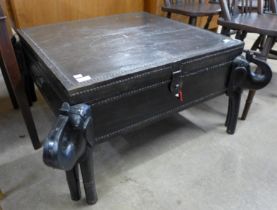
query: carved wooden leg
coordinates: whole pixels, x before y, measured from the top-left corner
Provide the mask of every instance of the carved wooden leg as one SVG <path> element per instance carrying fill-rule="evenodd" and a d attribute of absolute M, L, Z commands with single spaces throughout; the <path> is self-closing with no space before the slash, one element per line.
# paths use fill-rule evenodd
<path fill-rule="evenodd" d="M 170 19 L 172 15 L 172 13 L 171 12 L 167 12 L 167 18 L 169 18 Z"/>
<path fill-rule="evenodd" d="M 92 204 L 91 205 L 96 203 L 98 199 L 97 196 L 96 188 L 95 184 L 93 160 L 93 149 L 91 146 L 87 146 L 87 150 L 85 158 L 81 161 L 80 162 L 81 171 L 83 180 L 84 188 L 86 196 L 86 200 L 88 204 Z"/>
<path fill-rule="evenodd" d="M 229 125 L 230 119 L 231 115 L 230 117 L 232 111 L 231 108 L 231 104 L 232 106 L 231 101 L 229 97 L 228 105 L 227 118 L 226 116 L 225 126 L 227 127 Z"/>
<path fill-rule="evenodd" d="M 72 200 L 76 201 L 80 200 L 81 196 L 80 184 L 79 177 L 79 173 L 78 164 L 76 164 L 74 168 L 72 170 L 68 171 L 66 171 L 66 177 L 70 192 L 71 198 Z"/>
<path fill-rule="evenodd" d="M 227 133 L 230 134 L 234 134 L 235 132 L 238 118 L 240 105 L 241 97 L 241 93 L 243 93 L 239 90 L 237 91 L 236 91 L 231 95 L 229 100 L 231 101 L 229 102 L 230 108 L 230 113 L 228 114 L 229 116 L 227 127 Z"/>

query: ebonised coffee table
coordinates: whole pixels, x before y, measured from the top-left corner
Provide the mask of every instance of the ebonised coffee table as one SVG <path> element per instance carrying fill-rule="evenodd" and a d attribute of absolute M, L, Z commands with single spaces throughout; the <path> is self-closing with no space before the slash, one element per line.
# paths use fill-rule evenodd
<path fill-rule="evenodd" d="M 97 200 L 93 169 L 93 149 L 95 145 L 109 138 L 157 121 L 179 111 L 226 93 L 229 97 L 229 105 L 226 123 L 228 133 L 233 134 L 235 130 L 238 114 L 241 94 L 243 89 L 260 89 L 267 85 L 271 78 L 271 70 L 267 64 L 257 58 L 254 53 L 246 52 L 246 59 L 242 55 L 244 43 L 224 36 L 170 20 L 145 13 L 134 13 L 77 21 L 67 22 L 18 30 L 27 65 L 34 80 L 48 103 L 57 116 L 57 121 L 44 142 L 43 157 L 45 163 L 49 166 L 67 171 L 66 175 L 71 194 L 72 200 L 79 200 L 81 196 L 78 169 L 80 163 L 87 203 L 94 204 Z M 249 62 L 257 63 L 262 70 L 262 75 L 251 74 Z"/>

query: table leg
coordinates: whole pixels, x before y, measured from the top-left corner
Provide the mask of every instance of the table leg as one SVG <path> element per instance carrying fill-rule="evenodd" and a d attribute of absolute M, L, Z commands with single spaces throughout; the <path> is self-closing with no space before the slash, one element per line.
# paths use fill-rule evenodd
<path fill-rule="evenodd" d="M 228 103 L 228 108 L 227 115 L 225 123 L 226 128 L 228 125 L 229 125 L 231 116 L 231 112 L 232 112 L 231 108 L 232 104 L 231 105 L 231 101 L 229 98 Z"/>
<path fill-rule="evenodd" d="M 229 110 L 227 110 L 231 113 L 228 113 L 227 129 L 227 133 L 230 134 L 234 134 L 235 132 L 236 127 L 239 114 L 240 103 L 241 99 L 242 90 L 241 89 L 237 89 L 239 90 L 233 92 L 231 96 L 229 98 Z"/>
<path fill-rule="evenodd" d="M 249 65 L 249 64 L 246 60 L 241 58 L 242 57 L 239 57 L 235 59 L 233 63 L 233 67 L 230 74 L 228 84 L 227 94 L 229 97 L 228 111 L 226 120 L 225 125 L 227 128 L 227 133 L 230 134 L 234 134 L 235 132 L 236 127 L 239 113 L 239 110 L 242 92 L 243 91 L 243 87 L 242 86 L 245 81 L 247 77 L 247 72 L 248 74 L 246 67 L 250 66 Z"/>
<path fill-rule="evenodd" d="M 73 200 L 76 201 L 80 200 L 81 196 L 80 182 L 79 177 L 79 171 L 78 164 L 76 164 L 72 170 L 68 171 L 66 171 L 66 177 L 70 192 L 72 201 Z"/>
<path fill-rule="evenodd" d="M 171 12 L 167 12 L 167 18 L 169 18 L 170 19 L 172 15 L 172 13 Z"/>
<path fill-rule="evenodd" d="M 98 199 L 96 190 L 94 174 L 93 157 L 93 149 L 91 146 L 87 146 L 87 151 L 84 159 L 81 161 L 80 162 L 81 171 L 82 175 L 84 188 L 86 196 L 86 200 L 88 204 L 92 204 L 91 205 L 96 203 Z"/>

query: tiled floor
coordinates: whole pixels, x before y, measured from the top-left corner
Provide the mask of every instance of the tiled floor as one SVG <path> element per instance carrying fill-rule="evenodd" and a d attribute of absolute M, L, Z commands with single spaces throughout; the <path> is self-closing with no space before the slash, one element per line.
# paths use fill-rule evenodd
<path fill-rule="evenodd" d="M 95 153 L 95 166 L 96 178 L 99 201 L 95 206 L 86 206 L 84 200 L 75 203 L 70 200 L 63 171 L 51 169 L 45 166 L 42 161 L 41 151 L 33 151 L 25 128 L 20 113 L 12 109 L 2 78 L 0 84 L 0 188 L 5 193 L 5 197 L 0 204 L 4 210 L 92 209 L 123 210 L 156 210 L 184 209 L 193 210 L 277 210 L 277 204 L 277 93 L 277 61 L 269 61 L 275 73 L 272 83 L 266 88 L 259 91 L 252 108 L 247 121 L 239 121 L 236 134 L 232 136 L 226 134 L 224 125 L 227 102 L 227 97 L 222 96 L 203 104 L 180 113 L 153 125 L 125 136 L 115 138 L 97 147 Z M 44 101 L 40 97 L 38 103 L 32 108 L 41 138 L 45 137 L 50 128 L 54 118 Z M 246 46 L 250 46 L 256 36 L 251 35 L 247 40 Z"/>

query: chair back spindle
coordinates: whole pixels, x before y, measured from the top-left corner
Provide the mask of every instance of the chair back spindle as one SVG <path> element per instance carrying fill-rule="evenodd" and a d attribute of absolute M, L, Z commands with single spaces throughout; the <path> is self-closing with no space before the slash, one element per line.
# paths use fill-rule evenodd
<path fill-rule="evenodd" d="M 259 14 L 263 14 L 264 12 L 264 0 L 220 0 L 220 4 L 222 9 L 222 15 L 223 17 L 226 21 L 230 21 L 232 17 L 238 15 L 238 14 L 247 13 L 257 12 Z M 272 8 L 272 10 L 276 10 L 276 3 L 274 4 L 270 4 Z M 276 1 L 274 0 L 268 0 L 271 1 Z"/>

